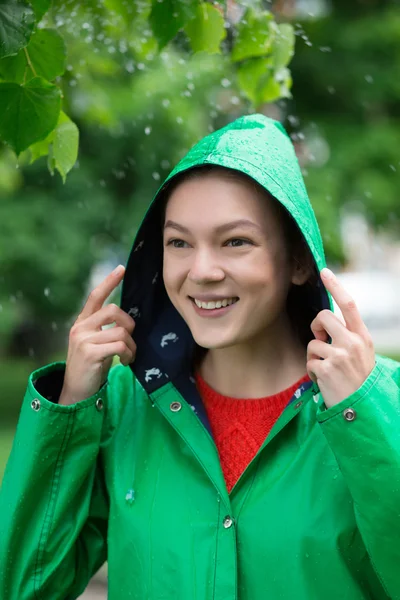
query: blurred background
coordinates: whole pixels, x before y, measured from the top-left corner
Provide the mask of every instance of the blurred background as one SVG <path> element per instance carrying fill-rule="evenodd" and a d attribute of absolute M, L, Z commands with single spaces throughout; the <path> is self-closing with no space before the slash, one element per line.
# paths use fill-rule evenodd
<path fill-rule="evenodd" d="M 184 153 L 202 136 L 253 110 L 238 86 L 231 68 L 220 55 L 192 54 L 179 36 L 160 53 L 154 52 L 154 41 L 146 28 L 129 32 L 113 20 L 113 12 L 99 20 L 77 2 L 54 2 L 52 26 L 58 29 L 68 44 L 67 76 L 63 78 L 64 108 L 80 129 L 79 159 L 63 185 L 60 176 L 50 176 L 45 157 L 32 164 L 17 164 L 12 151 L 0 145 L 0 481 L 8 457 L 29 374 L 38 367 L 66 357 L 69 330 L 90 291 L 119 263 L 126 263 L 138 225 L 159 184 Z M 356 300 L 378 352 L 400 360 L 400 200 L 400 9 L 396 0 L 280 0 L 264 3 L 280 22 L 291 22 L 296 34 L 295 54 L 290 66 L 293 80 L 292 97 L 257 107 L 258 111 L 282 121 L 292 137 L 322 234 L 328 263 Z M 83 597 L 105 599 L 104 570 Z M 228 2 L 231 19 L 240 19 L 242 8 L 252 3 Z"/>

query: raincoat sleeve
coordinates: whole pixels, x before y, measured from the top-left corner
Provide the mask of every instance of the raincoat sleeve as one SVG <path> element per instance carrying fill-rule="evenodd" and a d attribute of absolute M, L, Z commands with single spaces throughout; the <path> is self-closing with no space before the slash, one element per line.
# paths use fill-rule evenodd
<path fill-rule="evenodd" d="M 101 445 L 107 410 L 107 396 L 114 367 L 110 370 L 108 380 L 94 396 L 68 406 L 57 404 L 59 390 L 57 381 L 63 380 L 65 363 L 60 362 L 49 365 L 32 373 L 29 379 L 10 456 L 7 464 L 0 495 L 0 599 L 5 600 L 71 600 L 78 597 L 91 577 L 106 559 L 108 500 L 103 471 Z M 37 390 L 46 390 L 47 398 Z M 53 395 L 54 401 L 47 399 Z"/>
<path fill-rule="evenodd" d="M 317 419 L 328 442 L 336 458 L 353 500 L 357 524 L 373 566 L 388 596 L 393 600 L 400 600 L 400 387 L 400 364 L 387 358 L 378 357 L 375 367 L 361 387 L 353 394 L 335 406 L 326 409 L 323 401 L 319 403 L 317 410 Z"/>

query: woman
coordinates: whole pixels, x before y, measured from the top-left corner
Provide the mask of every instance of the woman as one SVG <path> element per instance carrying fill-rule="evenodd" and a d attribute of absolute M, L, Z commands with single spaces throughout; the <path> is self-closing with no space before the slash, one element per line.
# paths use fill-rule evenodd
<path fill-rule="evenodd" d="M 400 364 L 375 354 L 371 338 L 351 298 L 326 267 L 321 238 L 290 141 L 280 124 L 260 115 L 245 116 L 200 141 L 176 167 L 156 196 L 138 232 L 125 272 L 120 308 L 103 304 L 124 274 L 112 274 L 92 293 L 71 332 L 67 361 L 46 366 L 31 375 L 3 485 L 1 511 L 1 599 L 76 599 L 100 564 L 109 559 L 109 599 L 173 600 L 281 600 L 400 599 L 400 440 Z M 342 310 L 344 322 L 332 314 L 331 293 Z M 122 361 L 108 372 L 111 360 L 116 353 Z M 102 326 L 115 322 L 117 327 L 101 330 Z"/>

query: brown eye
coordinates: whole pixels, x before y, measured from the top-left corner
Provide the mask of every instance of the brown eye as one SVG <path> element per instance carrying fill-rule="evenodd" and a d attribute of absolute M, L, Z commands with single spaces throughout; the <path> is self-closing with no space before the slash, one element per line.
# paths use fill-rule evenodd
<path fill-rule="evenodd" d="M 253 243 L 248 240 L 240 238 L 233 238 L 227 242 L 227 246 L 228 245 L 232 243 L 232 246 L 230 247 L 241 247 L 245 244 L 249 244 L 251 245 Z"/>
<path fill-rule="evenodd" d="M 171 246 L 175 248 L 182 248 L 184 247 L 183 244 L 187 243 L 182 240 L 178 239 L 172 239 L 168 241 L 166 245 L 169 246 Z"/>

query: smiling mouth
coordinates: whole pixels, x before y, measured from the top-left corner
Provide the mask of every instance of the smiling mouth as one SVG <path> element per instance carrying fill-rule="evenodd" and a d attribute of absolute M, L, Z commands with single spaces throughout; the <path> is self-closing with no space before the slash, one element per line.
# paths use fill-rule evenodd
<path fill-rule="evenodd" d="M 199 306 L 197 302 L 196 302 L 194 298 L 189 296 L 189 298 L 196 308 L 200 310 L 209 311 L 215 311 L 225 309 L 235 304 L 239 301 L 239 297 L 229 297 L 229 302 L 221 303 L 228 299 L 227 297 L 223 301 L 219 300 L 218 301 L 202 302 L 203 306 Z"/>

